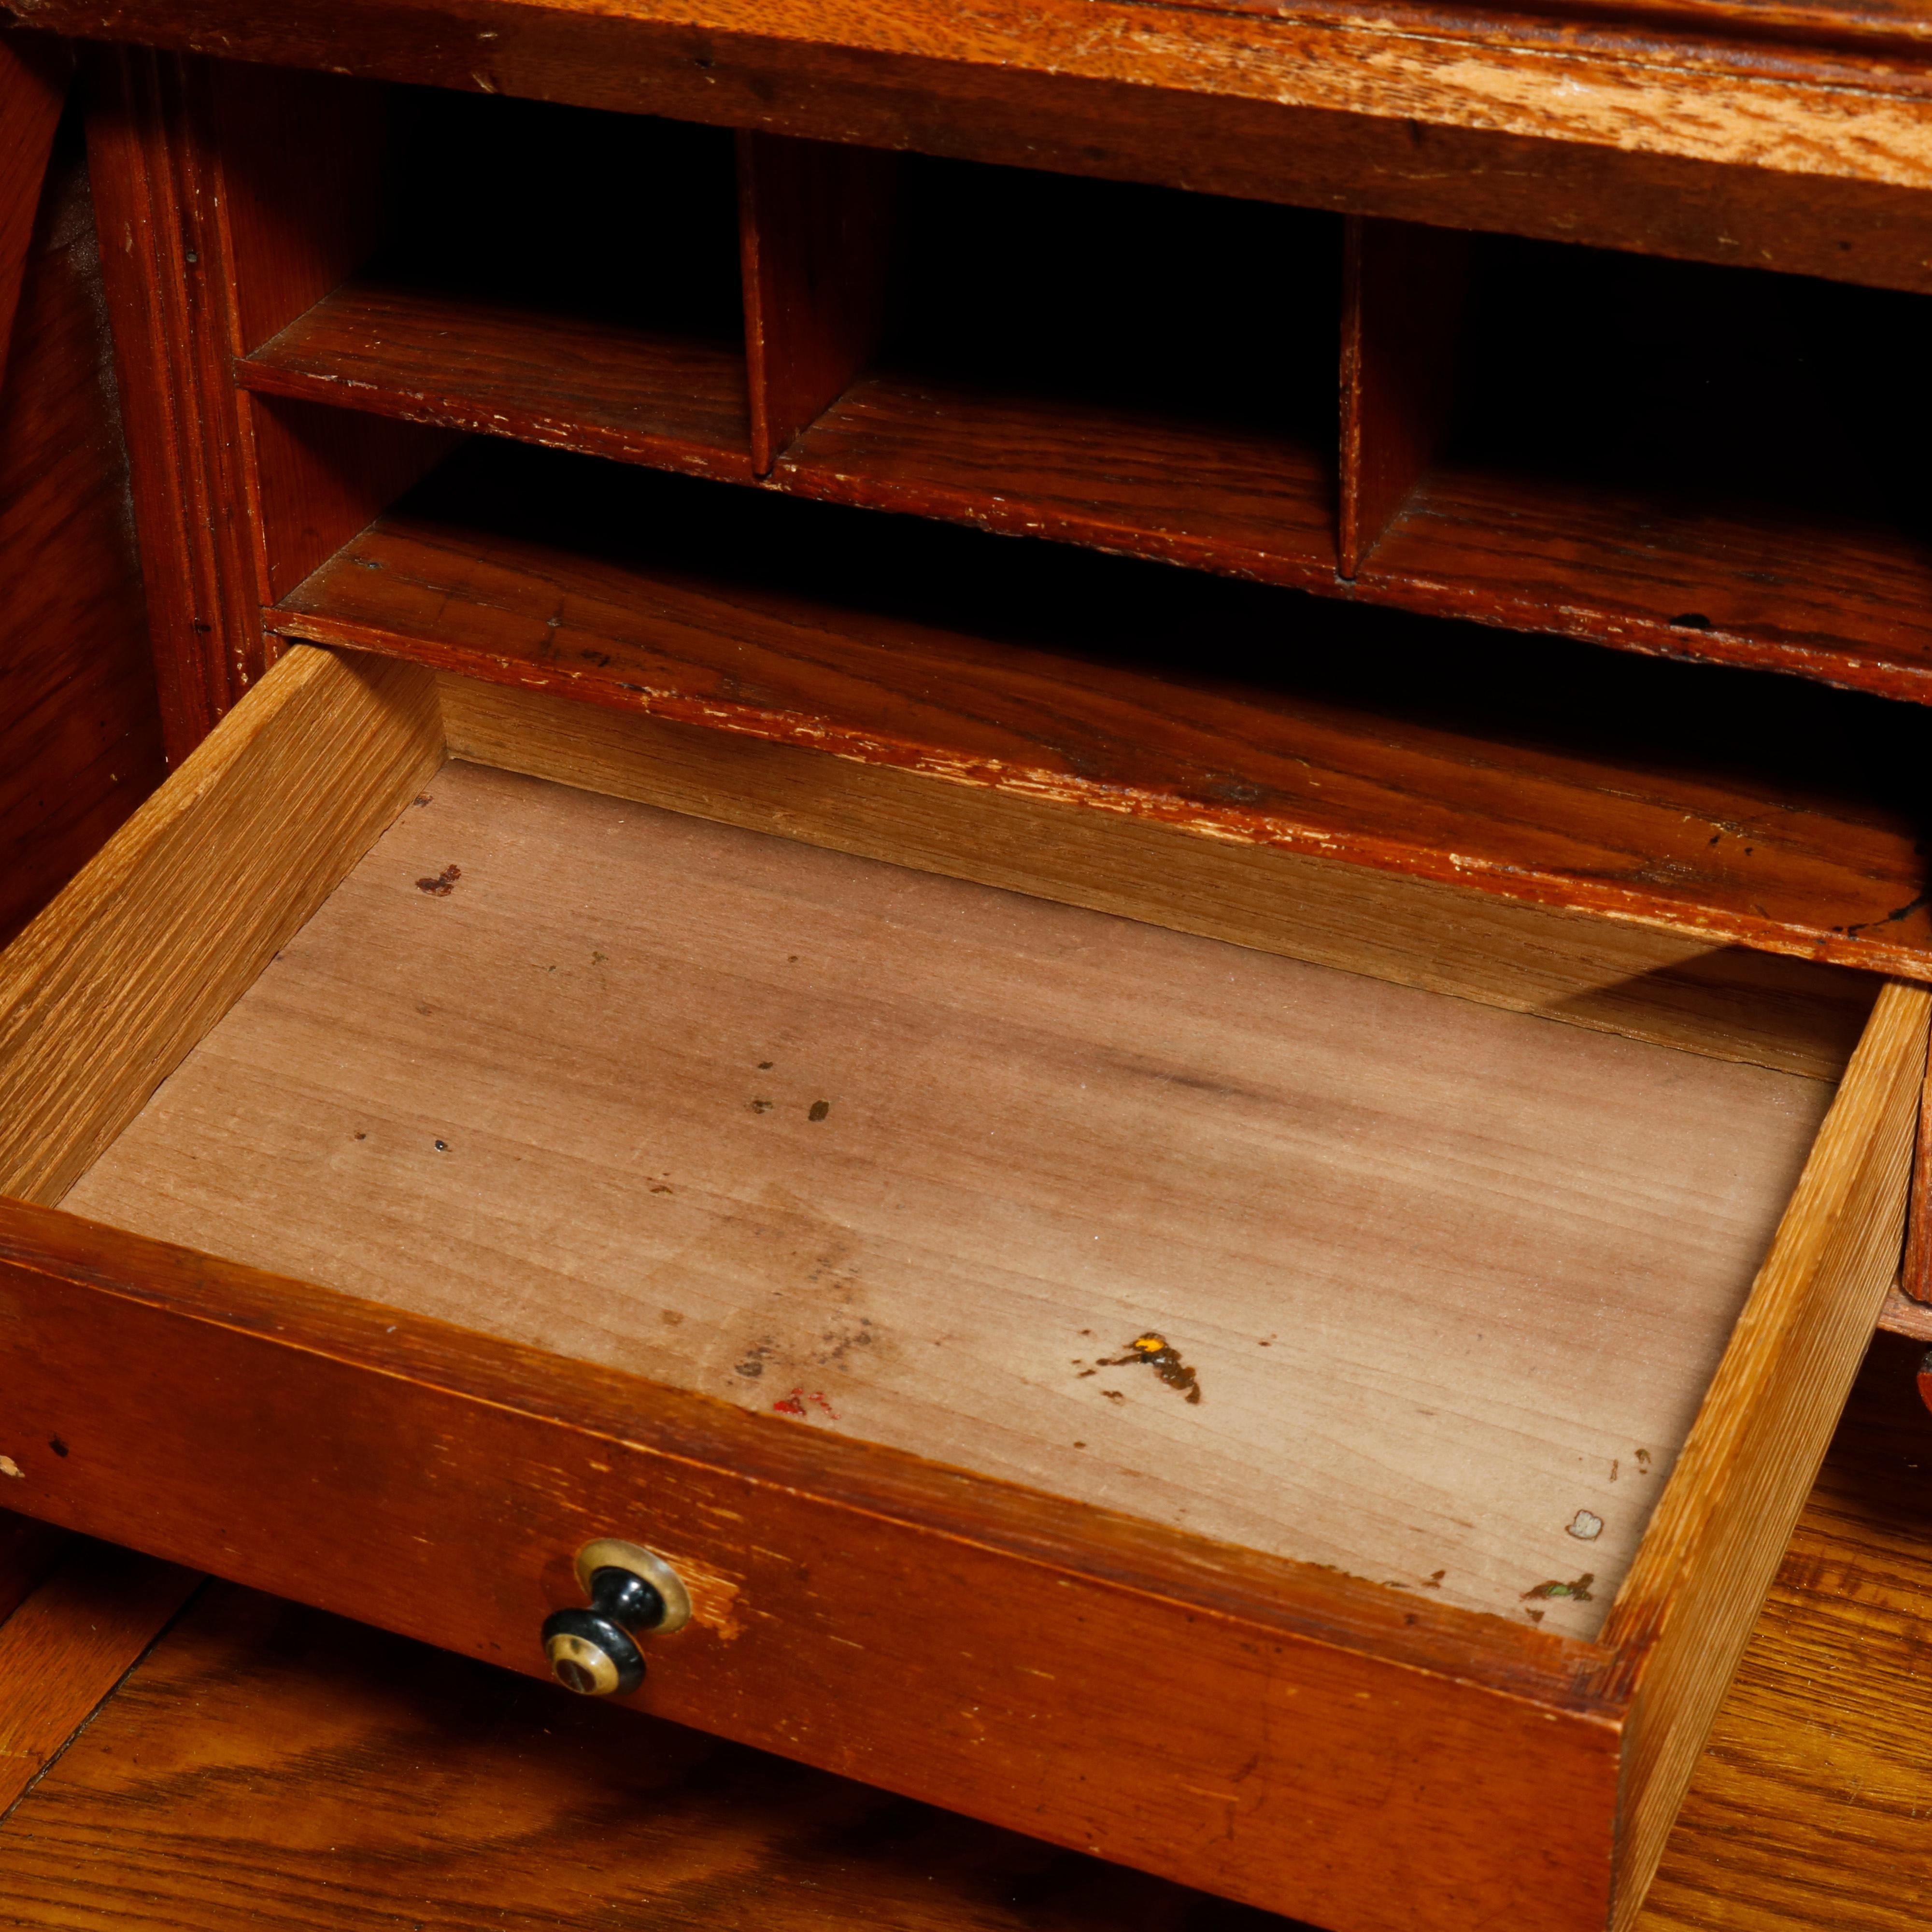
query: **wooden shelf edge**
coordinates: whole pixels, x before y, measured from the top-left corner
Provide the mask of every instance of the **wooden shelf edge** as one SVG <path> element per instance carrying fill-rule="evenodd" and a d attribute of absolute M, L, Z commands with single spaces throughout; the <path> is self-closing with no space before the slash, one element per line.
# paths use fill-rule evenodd
<path fill-rule="evenodd" d="M 406 391 L 387 388 L 348 376 L 298 373 L 251 358 L 236 364 L 237 386 L 249 392 L 490 437 L 508 437 L 531 444 L 716 480 L 746 483 L 755 481 L 748 447 L 741 451 L 667 435 L 609 428 L 561 416 L 538 415 L 512 422 L 506 413 L 453 389 Z"/>
<path fill-rule="evenodd" d="M 1736 906 L 1673 905 L 1660 896 L 1592 878 L 1379 837 L 1352 837 L 1232 806 L 1210 809 L 1198 802 L 1119 784 L 1086 783 L 1066 776 L 849 728 L 832 719 L 650 688 L 563 665 L 545 666 L 421 639 L 382 628 L 272 607 L 263 616 L 270 631 L 289 639 L 395 657 L 500 684 L 555 692 L 584 702 L 820 751 L 862 763 L 892 766 L 943 781 L 1006 791 L 1044 802 L 1083 807 L 1159 822 L 1198 836 L 1311 854 L 1490 892 L 1520 902 L 1573 910 L 1804 958 L 1880 972 L 1892 977 L 1932 982 L 1932 953 L 1874 937 L 1769 919 Z"/>

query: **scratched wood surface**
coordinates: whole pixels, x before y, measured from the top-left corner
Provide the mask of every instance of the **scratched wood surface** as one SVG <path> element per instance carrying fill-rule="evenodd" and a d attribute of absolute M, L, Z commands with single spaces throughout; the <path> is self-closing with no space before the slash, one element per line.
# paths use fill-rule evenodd
<path fill-rule="evenodd" d="M 226 1586 L 214 1586 L 157 1646 L 0 1829 L 0 1924 L 26 1932 L 122 1932 L 130 1916 L 161 1914 L 182 1932 L 254 1932 L 268 1917 L 364 1932 L 490 1922 L 522 1932 L 573 1927 L 812 1932 L 1292 1932 L 1289 1923 L 631 1713 L 609 1711 L 488 1667 Z M 1932 1873 L 1923 1856 L 1932 1695 L 1922 1670 L 1932 1587 L 1932 1418 L 1914 1406 L 1906 1345 L 1880 1342 L 1867 1365 L 1681 1814 L 1640 1932 L 1917 1932 L 1932 1908 Z"/>
<path fill-rule="evenodd" d="M 469 450 L 284 598 L 268 620 L 284 634 L 417 657 L 443 668 L 1120 814 L 1156 819 L 1224 838 L 1290 848 L 1916 977 L 1932 972 L 1921 800 L 1906 778 L 1925 754 L 1927 713 L 1856 694 L 1824 694 L 1792 680 L 1682 666 L 1468 627 L 1451 634 L 1421 620 L 1080 553 L 492 445 Z"/>
<path fill-rule="evenodd" d="M 450 764 L 64 1202 L 82 1215 L 1082 1498 L 1588 1635 L 1628 1562 L 1830 1097 L 1825 1083 L 1675 1052 L 463 764 Z"/>

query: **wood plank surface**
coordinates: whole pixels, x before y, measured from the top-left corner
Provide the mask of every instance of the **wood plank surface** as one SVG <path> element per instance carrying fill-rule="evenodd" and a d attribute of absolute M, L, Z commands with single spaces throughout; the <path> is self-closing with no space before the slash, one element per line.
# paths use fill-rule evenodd
<path fill-rule="evenodd" d="M 24 1199 L 58 1199 L 330 890 L 442 759 L 442 735 L 430 680 L 390 662 L 362 663 L 305 650 L 290 654 L 160 791 L 157 792 L 0 958 L 0 1192 Z"/>
<path fill-rule="evenodd" d="M 741 346 L 436 290 L 356 280 L 335 290 L 236 365 L 236 380 L 248 390 L 705 475 L 749 480 L 752 474 L 745 356 Z"/>
<path fill-rule="evenodd" d="M 39 1585 L 70 1538 L 66 1532 L 30 1517 L 0 1508 L 0 1624 Z"/>
<path fill-rule="evenodd" d="M 195 1573 L 109 1546 L 78 1540 L 68 1545 L 52 1574 L 0 1626 L 0 1816 L 9 1811 L 142 1654 L 202 1580 Z"/>
<path fill-rule="evenodd" d="M 618 15 L 572 0 L 432 0 L 412 13 L 382 0 L 290 0 L 271 15 L 229 0 L 21 0 L 22 14 L 56 31 L 195 48 L 236 58 L 340 69 L 346 45 L 358 72 L 438 85 L 1107 176 L 1154 180 L 1412 220 L 1495 228 L 1923 289 L 1932 279 L 1921 238 L 1928 164 L 1915 63 L 1820 55 L 1813 46 L 1702 39 L 1662 61 L 1654 38 L 1592 34 L 1510 44 L 1520 26 L 1436 18 L 1420 34 L 1408 22 L 1162 9 L 1081 0 L 1036 0 L 1003 13 L 964 14 L 944 0 L 910 0 L 856 10 L 830 0 L 712 0 L 697 10 L 638 1 Z"/>
<path fill-rule="evenodd" d="M 1201 424 L 1178 415 L 1051 397 L 1006 394 L 937 374 L 887 372 L 860 382 L 814 423 L 775 473 L 784 488 L 825 500 L 943 518 L 1009 534 L 1040 536 L 1303 586 L 1333 577 L 1333 457 L 1323 445 L 1234 424 Z"/>
<path fill-rule="evenodd" d="M 1637 1690 L 1628 1754 L 1616 1924 L 1631 1925 L 1756 1613 L 1756 1586 L 1798 1516 L 1885 1294 L 1896 1276 L 1904 1234 L 1919 1097 L 1924 1084 L 1932 990 L 1894 982 L 1885 989 L 1792 1199 L 1675 1474 L 1605 1629 L 1606 1640 L 1633 1659 Z"/>
<path fill-rule="evenodd" d="M 1876 700 L 1469 628 L 1456 638 L 1399 616 L 1070 552 L 632 472 L 586 474 L 568 458 L 496 446 L 447 470 L 286 598 L 269 620 L 284 634 L 407 655 L 442 668 L 1124 816 L 1147 817 L 1224 840 L 1295 849 L 1913 977 L 1932 974 L 1932 934 L 1918 797 L 1904 776 L 1924 756 L 1925 716 Z"/>
<path fill-rule="evenodd" d="M 1830 1096 L 1822 1084 L 1619 1040 L 474 767 L 449 765 L 65 1198 L 73 1212 L 524 1342 L 1226 1540 L 1588 1636 L 1629 1562 Z"/>
<path fill-rule="evenodd" d="M 534 1634 L 548 1610 L 581 1599 L 570 1555 L 597 1534 L 644 1535 L 698 1586 L 694 1621 L 653 1654 L 636 1706 L 1078 1850 L 1358 1932 L 1437 1932 L 1510 1918 L 1600 1923 L 1607 1910 L 1621 1710 L 1598 1694 L 1608 1654 L 1544 1630 L 1205 1540 L 579 1363 L 41 1210 L 0 1202 L 0 1378 L 13 1393 L 1 1426 L 37 1514 L 541 1676 Z M 1162 1695 L 1108 1697 L 1125 1658 L 1162 1659 Z M 239 1392 L 236 1401 L 184 1405 L 186 1384 Z"/>
<path fill-rule="evenodd" d="M 445 673 L 437 684 L 450 755 L 855 854 L 966 879 L 1600 1030 L 1835 1082 L 1844 1072 L 1882 982 L 1874 976 L 1639 926 L 1518 903 L 1491 894 L 1285 850 L 1199 838 L 1159 822 L 1067 810 L 1015 793 L 959 786 L 914 772 Z"/>
<path fill-rule="evenodd" d="M 130 523 L 127 460 L 102 303 L 99 249 L 79 129 L 70 123 L 42 194 L 26 198 L 30 228 L 22 294 L 0 398 L 0 946 L 12 938 L 130 814 L 165 773 L 145 605 Z M 1 140 L 15 131 L 0 107 Z"/>
<path fill-rule="evenodd" d="M 163 1910 L 181 1932 L 254 1932 L 266 1917 L 388 1932 L 488 1918 L 519 1932 L 590 1920 L 619 1932 L 659 1927 L 864 1932 L 1289 1932 L 1288 1923 L 912 1803 L 253 1594 L 216 1586 L 173 1627 L 0 1831 L 0 1922 L 26 1932 L 122 1932 L 129 1912 Z M 1880 1343 L 1865 1367 L 1692 1785 L 1638 1932 L 1917 1932 L 1932 1906 L 1932 1876 L 1922 1856 L 1932 1701 L 1922 1667 L 1932 1578 L 1932 1418 L 1916 1408 L 1905 1345 Z"/>

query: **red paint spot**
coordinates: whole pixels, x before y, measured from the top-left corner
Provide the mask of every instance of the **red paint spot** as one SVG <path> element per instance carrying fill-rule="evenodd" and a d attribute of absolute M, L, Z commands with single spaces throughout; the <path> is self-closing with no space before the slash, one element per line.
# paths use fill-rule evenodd
<path fill-rule="evenodd" d="M 775 1402 L 772 1406 L 775 1412 L 796 1416 L 802 1418 L 806 1414 L 803 1400 L 805 1391 L 800 1388 L 794 1390 L 789 1396 Z"/>
<path fill-rule="evenodd" d="M 838 1419 L 837 1414 L 824 1395 L 820 1392 L 813 1391 L 808 1399 L 814 1404 L 830 1419 L 836 1421 Z"/>
<path fill-rule="evenodd" d="M 460 868 L 452 863 L 438 877 L 422 878 L 416 881 L 417 889 L 426 893 L 439 896 L 448 896 L 452 892 L 454 883 L 461 878 Z"/>

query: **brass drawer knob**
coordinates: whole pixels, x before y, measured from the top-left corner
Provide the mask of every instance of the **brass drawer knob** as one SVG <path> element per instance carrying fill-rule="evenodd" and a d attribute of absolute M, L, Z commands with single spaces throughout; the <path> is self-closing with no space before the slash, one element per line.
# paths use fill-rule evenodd
<path fill-rule="evenodd" d="M 591 1600 L 586 1608 L 557 1610 L 544 1621 L 542 1632 L 544 1650 L 556 1679 L 572 1691 L 585 1695 L 629 1694 L 641 1685 L 646 1666 L 636 1637 L 644 1634 L 668 1634 L 682 1627 L 692 1613 L 688 1597 L 675 1571 L 660 1556 L 638 1544 L 603 1538 L 586 1546 L 576 1557 L 576 1575 Z"/>

